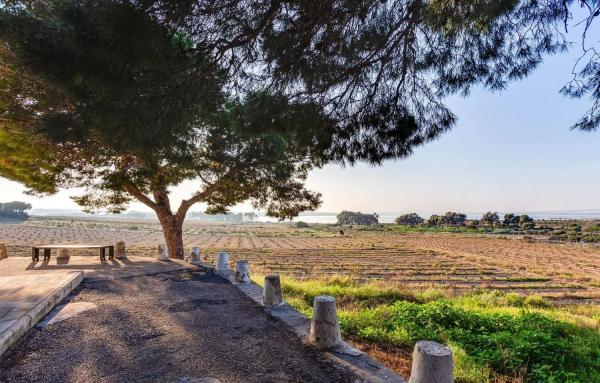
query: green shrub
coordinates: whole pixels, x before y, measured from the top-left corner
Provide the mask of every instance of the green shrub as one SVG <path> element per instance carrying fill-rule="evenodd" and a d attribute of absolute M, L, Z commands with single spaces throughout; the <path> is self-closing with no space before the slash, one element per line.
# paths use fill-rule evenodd
<path fill-rule="evenodd" d="M 423 304 L 400 301 L 392 305 L 362 310 L 344 315 L 341 321 L 343 331 L 372 342 L 384 342 L 398 346 L 411 347 L 417 340 L 426 339 L 458 345 L 472 361 L 484 369 L 488 368 L 497 374 L 512 376 L 518 375 L 523 368 L 527 368 L 526 382 L 600 382 L 600 337 L 597 332 L 578 328 L 573 325 L 553 319 L 541 314 L 525 310 L 516 315 L 470 311 L 455 307 L 446 300 Z"/>
<path fill-rule="evenodd" d="M 298 228 L 308 228 L 311 226 L 305 222 L 301 221 L 299 221 L 295 223 L 295 226 Z"/>
<path fill-rule="evenodd" d="M 523 306 L 525 299 L 526 298 L 522 295 L 517 293 L 507 293 L 505 297 L 505 301 L 507 305 L 519 307 Z"/>
<path fill-rule="evenodd" d="M 530 295 L 524 298 L 523 304 L 527 306 L 534 307 L 545 307 L 549 305 L 547 303 L 542 296 L 538 295 Z"/>

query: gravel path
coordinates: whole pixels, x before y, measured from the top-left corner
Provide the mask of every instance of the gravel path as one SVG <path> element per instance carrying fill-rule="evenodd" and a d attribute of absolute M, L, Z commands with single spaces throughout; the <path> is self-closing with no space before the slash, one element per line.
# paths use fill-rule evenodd
<path fill-rule="evenodd" d="M 215 275 L 199 272 L 182 271 L 94 283 L 84 282 L 83 287 L 71 295 L 71 302 L 94 302 L 97 307 L 67 320 L 32 331 L 0 361 L 0 382 L 185 382 L 196 378 L 213 377 L 223 382 L 354 382 L 357 378 L 324 360 L 315 352 L 301 343 L 287 328 L 267 316 L 262 309 L 231 285 Z"/>

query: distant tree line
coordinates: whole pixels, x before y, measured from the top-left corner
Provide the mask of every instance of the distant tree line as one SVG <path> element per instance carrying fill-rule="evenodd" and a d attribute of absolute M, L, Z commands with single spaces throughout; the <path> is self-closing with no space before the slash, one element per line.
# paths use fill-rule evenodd
<path fill-rule="evenodd" d="M 479 227 L 498 228 L 505 228 L 517 230 L 531 230 L 535 228 L 535 221 L 527 215 L 505 214 L 502 221 L 497 212 L 485 212 L 480 220 L 468 220 L 466 214 L 453 212 L 447 212 L 442 215 L 433 214 L 426 220 L 416 213 L 411 213 L 402 215 L 396 218 L 395 222 L 399 225 L 414 227 L 416 226 L 437 227 L 462 227 L 466 226 L 475 228 Z"/>
<path fill-rule="evenodd" d="M 12 201 L 14 202 L 0 203 L 0 217 L 6 217 L 10 218 L 25 219 L 29 217 L 26 211 L 31 209 L 32 205 L 28 203 L 17 201 Z"/>
<path fill-rule="evenodd" d="M 376 213 L 371 214 L 367 214 L 359 212 L 343 211 L 337 215 L 337 225 L 364 225 L 368 226 L 375 225 L 379 223 L 379 215 Z"/>

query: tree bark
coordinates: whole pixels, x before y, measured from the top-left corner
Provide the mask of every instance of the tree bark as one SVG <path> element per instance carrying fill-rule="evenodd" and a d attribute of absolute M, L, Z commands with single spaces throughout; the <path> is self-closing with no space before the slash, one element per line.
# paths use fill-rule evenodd
<path fill-rule="evenodd" d="M 167 247 L 169 257 L 173 258 L 184 259 L 184 247 L 182 233 L 183 222 L 178 216 L 168 213 L 161 213 L 157 212 L 158 217 L 162 227 L 163 233 Z"/>
<path fill-rule="evenodd" d="M 154 200 L 153 200 L 145 194 L 138 188 L 130 182 L 124 182 L 124 190 L 143 203 L 155 211 L 161 225 L 167 248 L 169 257 L 172 258 L 184 259 L 184 247 L 182 235 L 182 228 L 188 209 L 195 203 L 200 201 L 206 195 L 212 192 L 215 185 L 211 185 L 202 192 L 197 193 L 188 200 L 183 200 L 175 215 L 171 210 L 168 191 L 163 187 L 158 186 L 152 189 Z"/>

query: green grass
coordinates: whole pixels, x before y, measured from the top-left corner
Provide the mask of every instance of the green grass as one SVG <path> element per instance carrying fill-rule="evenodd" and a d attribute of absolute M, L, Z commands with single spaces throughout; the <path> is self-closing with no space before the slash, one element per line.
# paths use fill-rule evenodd
<path fill-rule="evenodd" d="M 494 382 L 519 381 L 556 383 L 561 382 L 600 382 L 600 308 L 592 305 L 579 305 L 556 307 L 540 296 L 534 295 L 525 297 L 517 294 L 503 294 L 491 291 L 480 291 L 470 295 L 453 297 L 441 290 L 411 291 L 377 282 L 361 284 L 343 276 L 329 279 L 300 281 L 283 277 L 282 284 L 286 301 L 308 316 L 312 314 L 312 301 L 316 295 L 331 295 L 337 298 L 341 325 L 343 333 L 364 342 L 391 346 L 410 351 L 418 339 L 434 340 L 450 345 L 454 352 L 456 382 Z"/>

